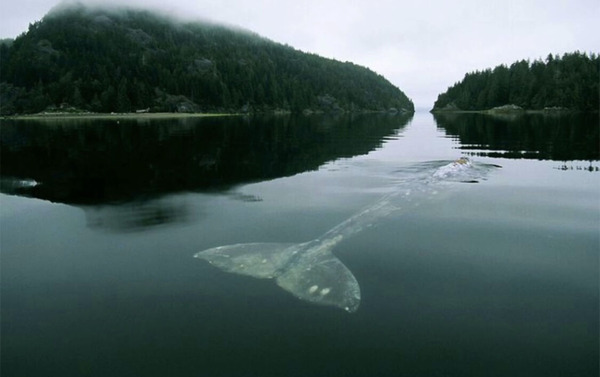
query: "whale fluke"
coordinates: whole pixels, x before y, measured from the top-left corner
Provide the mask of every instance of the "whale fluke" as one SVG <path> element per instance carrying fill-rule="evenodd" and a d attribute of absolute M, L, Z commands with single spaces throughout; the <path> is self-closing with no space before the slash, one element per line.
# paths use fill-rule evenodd
<path fill-rule="evenodd" d="M 247 243 L 222 246 L 209 249 L 196 253 L 194 257 L 208 261 L 211 264 L 227 272 L 259 278 L 266 279 L 273 278 L 283 267 L 287 265 L 296 252 L 295 244 L 277 243 Z"/>
<path fill-rule="evenodd" d="M 317 239 L 309 242 L 296 244 L 280 243 L 250 243 L 216 247 L 195 254 L 196 258 L 203 259 L 227 272 L 265 279 L 274 279 L 279 286 L 300 299 L 312 303 L 337 307 L 352 313 L 358 309 L 361 298 L 360 286 L 352 273 L 332 252 L 333 248 L 344 239 L 363 230 L 373 224 L 379 219 L 392 213 L 417 208 L 422 200 L 436 196 L 441 182 L 465 182 L 476 183 L 485 178 L 489 170 L 498 165 L 476 164 L 466 157 L 448 163 L 440 162 L 435 164 L 436 169 L 432 171 L 426 170 L 424 174 L 417 174 L 414 179 L 405 182 L 406 187 L 401 187 L 334 227 Z"/>
<path fill-rule="evenodd" d="M 297 244 L 275 243 L 253 243 L 222 246 L 205 250 L 195 254 L 196 258 L 203 259 L 226 272 L 266 279 L 274 278 L 280 287 L 302 300 L 317 304 L 338 307 L 352 313 L 357 310 L 360 303 L 360 290 L 358 282 L 351 272 L 331 251 L 333 247 L 341 238 L 323 241 L 317 240 L 306 243 Z"/>
<path fill-rule="evenodd" d="M 310 243 L 298 253 L 298 257 L 276 277 L 276 281 L 279 286 L 291 293 L 299 299 L 313 303 L 341 308 L 349 312 L 355 312 L 359 307 L 361 296 L 358 282 L 350 270 L 331 251 L 336 244 L 341 240 L 341 236 L 337 239 L 321 241 L 317 240 Z"/>

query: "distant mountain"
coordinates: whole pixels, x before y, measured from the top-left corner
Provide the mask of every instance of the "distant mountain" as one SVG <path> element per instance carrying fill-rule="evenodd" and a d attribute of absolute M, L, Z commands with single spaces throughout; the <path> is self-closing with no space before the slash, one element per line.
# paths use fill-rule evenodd
<path fill-rule="evenodd" d="M 548 55 L 545 61 L 537 60 L 532 63 L 524 60 L 514 63 L 509 67 L 502 65 L 489 69 L 466 74 L 463 80 L 449 88 L 445 93 L 440 94 L 434 105 L 433 111 L 479 110 L 485 110 L 503 106 L 507 109 L 513 109 L 517 106 L 523 109 L 540 110 L 546 108 L 558 108 L 581 111 L 599 111 L 600 56 L 593 54 L 589 55 L 576 52 L 559 56 Z"/>
<path fill-rule="evenodd" d="M 187 112 L 317 111 L 330 112 L 395 111 L 414 112 L 413 103 L 403 92 L 381 76 L 368 69 L 348 62 L 344 63 L 299 51 L 291 47 L 274 42 L 247 31 L 204 22 L 182 22 L 150 11 L 127 8 L 90 7 L 79 4 L 54 9 L 40 21 L 30 25 L 29 30 L 13 41 L 3 40 L 0 44 L 0 97 L 1 114 L 34 113 L 50 109 L 78 109 L 96 112 L 127 112 L 144 109 L 152 111 Z"/>

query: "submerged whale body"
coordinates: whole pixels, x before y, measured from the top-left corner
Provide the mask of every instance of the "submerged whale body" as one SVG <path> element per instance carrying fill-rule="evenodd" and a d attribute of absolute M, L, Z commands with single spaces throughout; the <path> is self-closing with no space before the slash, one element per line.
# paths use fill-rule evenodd
<path fill-rule="evenodd" d="M 497 165 L 475 164 L 467 158 L 463 157 L 418 176 L 407 184 L 405 190 L 399 189 L 385 196 L 367 208 L 359 212 L 327 232 L 317 239 L 304 243 L 297 244 L 275 243 L 251 243 L 220 246 L 199 252 L 193 257 L 205 260 L 226 272 L 265 279 L 274 279 L 279 286 L 300 299 L 311 303 L 337 307 L 350 312 L 356 311 L 360 304 L 361 296 L 360 287 L 354 275 L 332 252 L 333 248 L 345 238 L 360 231 L 371 224 L 377 219 L 399 210 L 415 207 L 418 203 L 412 200 L 414 191 L 426 194 L 435 194 L 438 184 L 447 181 L 476 182 L 484 178 L 487 171 Z M 400 203 L 396 203 L 398 198 L 402 199 Z"/>

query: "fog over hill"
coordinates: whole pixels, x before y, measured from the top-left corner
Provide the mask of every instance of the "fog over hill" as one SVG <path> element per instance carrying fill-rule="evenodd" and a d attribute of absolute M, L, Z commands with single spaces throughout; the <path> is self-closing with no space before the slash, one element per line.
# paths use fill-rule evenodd
<path fill-rule="evenodd" d="M 405 94 L 382 76 L 368 69 L 349 62 L 341 62 L 302 52 L 291 47 L 274 42 L 249 31 L 204 21 L 186 22 L 148 10 L 111 6 L 87 6 L 69 3 L 55 8 L 40 21 L 31 25 L 28 31 L 11 42 L 1 44 L 1 114 L 6 115 L 20 113 L 34 113 L 51 109 L 77 109 L 96 112 L 128 112 L 143 109 L 172 112 L 226 112 L 287 111 L 296 113 L 309 111 L 334 112 L 393 111 L 414 112 L 413 103 Z"/>

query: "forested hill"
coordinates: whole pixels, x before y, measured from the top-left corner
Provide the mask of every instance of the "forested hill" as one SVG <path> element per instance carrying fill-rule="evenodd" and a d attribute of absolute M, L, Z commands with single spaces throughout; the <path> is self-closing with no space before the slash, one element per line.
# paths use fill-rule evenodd
<path fill-rule="evenodd" d="M 484 110 L 507 105 L 515 105 L 525 109 L 540 110 L 546 108 L 563 108 L 579 111 L 598 111 L 599 107 L 600 57 L 595 54 L 588 55 L 576 52 L 559 56 L 548 55 L 545 61 L 537 60 L 532 63 L 524 60 L 514 63 L 509 67 L 501 65 L 491 69 L 466 74 L 463 80 L 451 87 L 444 93 L 439 95 L 432 111 L 453 110 Z"/>
<path fill-rule="evenodd" d="M 68 108 L 99 112 L 128 112 L 140 109 L 171 112 L 254 111 L 282 110 L 296 112 L 308 110 L 319 111 L 414 111 L 413 104 L 402 91 L 381 76 L 368 69 L 348 62 L 344 63 L 299 51 L 291 47 L 274 42 L 250 32 L 204 22 L 182 22 L 149 11 L 129 8 L 112 8 L 73 5 L 53 10 L 40 21 L 30 25 L 29 30 L 14 40 L 1 42 L 1 114 L 34 113 L 54 108 Z"/>

